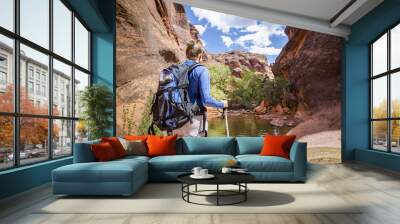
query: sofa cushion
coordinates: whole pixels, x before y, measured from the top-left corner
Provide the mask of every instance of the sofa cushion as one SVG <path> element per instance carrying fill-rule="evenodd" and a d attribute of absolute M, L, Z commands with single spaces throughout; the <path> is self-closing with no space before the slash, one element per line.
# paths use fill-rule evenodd
<path fill-rule="evenodd" d="M 115 151 L 110 143 L 107 142 L 103 142 L 98 144 L 93 144 L 91 145 L 91 149 L 96 159 L 96 161 L 100 161 L 101 162 L 113 160 L 118 158 Z"/>
<path fill-rule="evenodd" d="M 190 172 L 193 167 L 202 167 L 214 172 L 218 171 L 226 164 L 228 160 L 235 159 L 232 155 L 220 155 L 210 154 L 208 155 L 185 155 L 163 156 L 155 157 L 149 160 L 149 170 L 153 172 L 155 171 L 172 172 L 170 171 L 179 172 Z"/>
<path fill-rule="evenodd" d="M 247 168 L 249 172 L 292 172 L 293 170 L 293 164 L 291 160 L 286 159 L 282 157 L 272 156 L 249 155 L 239 155 L 235 157 L 238 161 L 241 168 Z"/>
<path fill-rule="evenodd" d="M 177 142 L 177 154 L 191 155 L 212 154 L 216 154 L 235 155 L 235 143 L 234 138 L 228 137 L 184 137 Z"/>
<path fill-rule="evenodd" d="M 57 168 L 52 173 L 53 177 L 53 181 L 62 182 L 128 182 L 132 181 L 132 177 L 135 172 L 147 172 L 147 164 L 145 161 L 138 159 L 123 159 L 121 160 L 117 160 L 106 162 L 102 162 L 80 163 L 72 164 Z"/>
<path fill-rule="evenodd" d="M 148 156 L 153 157 L 158 156 L 171 155 L 175 155 L 176 153 L 176 145 L 177 135 L 169 136 L 161 136 L 149 135 L 146 141 L 148 149 Z"/>
<path fill-rule="evenodd" d="M 110 143 L 114 151 L 117 158 L 121 158 L 126 156 L 126 152 L 123 146 L 119 140 L 119 138 L 115 137 L 104 137 L 100 139 L 102 142 L 106 142 Z"/>
<path fill-rule="evenodd" d="M 262 149 L 260 155 L 265 156 L 278 156 L 290 159 L 290 155 L 289 157 L 291 147 L 297 136 L 293 135 L 282 135 L 276 136 L 266 135 L 264 138 L 264 144 Z"/>
<path fill-rule="evenodd" d="M 263 137 L 236 137 L 236 143 L 237 141 L 236 148 L 236 155 L 253 154 L 258 154 L 260 153 L 263 146 Z"/>

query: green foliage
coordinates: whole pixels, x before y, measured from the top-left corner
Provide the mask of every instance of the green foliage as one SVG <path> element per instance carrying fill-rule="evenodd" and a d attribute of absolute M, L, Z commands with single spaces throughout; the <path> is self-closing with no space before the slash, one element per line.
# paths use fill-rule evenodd
<path fill-rule="evenodd" d="M 290 107 L 294 106 L 295 102 L 291 102 L 293 101 L 289 98 L 290 90 L 289 92 L 290 83 L 288 80 L 281 76 L 277 76 L 272 80 L 266 80 L 264 85 L 265 93 L 266 93 L 265 98 L 271 105 L 276 105 L 280 104 L 285 105 Z"/>
<path fill-rule="evenodd" d="M 263 88 L 264 78 L 252 71 L 244 71 L 242 74 L 242 78 L 239 78 L 232 76 L 231 71 L 229 67 L 223 64 L 215 64 L 208 67 L 211 78 L 211 95 L 215 98 L 219 100 L 226 99 L 232 104 L 238 105 L 247 108 L 251 108 L 258 104 L 265 96 L 265 93 Z"/>
<path fill-rule="evenodd" d="M 122 121 L 123 119 L 123 128 L 122 126 L 123 135 L 129 135 L 133 134 L 133 130 L 135 127 L 135 123 L 134 123 L 132 115 L 134 110 L 136 109 L 134 105 L 132 109 L 124 105 L 123 108 Z"/>
<path fill-rule="evenodd" d="M 145 108 L 143 112 L 143 116 L 137 128 L 136 133 L 139 135 L 147 135 L 148 133 L 148 129 L 150 126 L 152 122 L 152 117 L 151 110 L 153 99 L 152 101 L 153 94 L 150 94 L 146 100 Z M 161 136 L 165 134 L 155 126 L 154 125 L 154 130 L 156 135 L 160 135 Z"/>
<path fill-rule="evenodd" d="M 254 107 L 258 105 L 265 97 L 264 82 L 264 78 L 260 75 L 256 74 L 255 72 L 249 71 L 244 71 L 241 78 L 234 78 L 232 84 L 233 90 L 228 95 L 230 100 L 233 104 L 237 104 L 249 109 Z"/>
<path fill-rule="evenodd" d="M 95 139 L 106 136 L 110 136 L 107 130 L 112 126 L 112 119 L 111 121 L 112 114 L 113 100 L 112 93 L 106 85 L 96 84 L 90 87 L 86 87 L 80 94 L 80 107 L 83 108 L 82 117 L 86 124 L 88 129 L 89 135 L 89 139 Z"/>
<path fill-rule="evenodd" d="M 219 100 L 228 99 L 228 94 L 229 96 L 230 91 L 232 91 L 232 84 L 233 78 L 229 67 L 223 64 L 216 64 L 209 66 L 209 70 L 211 78 L 211 95 L 215 98 Z"/>

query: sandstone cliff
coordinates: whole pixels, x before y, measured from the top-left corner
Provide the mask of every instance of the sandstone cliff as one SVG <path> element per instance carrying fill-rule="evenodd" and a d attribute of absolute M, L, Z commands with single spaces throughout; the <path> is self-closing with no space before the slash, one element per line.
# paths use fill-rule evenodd
<path fill-rule="evenodd" d="M 235 50 L 236 51 L 231 51 L 219 54 L 208 54 L 208 63 L 212 64 L 213 63 L 221 63 L 226 65 L 230 67 L 232 74 L 237 77 L 241 77 L 242 70 L 248 70 L 255 71 L 262 74 L 271 79 L 274 77 L 265 55 L 243 51 L 239 51 Z"/>
<path fill-rule="evenodd" d="M 337 37 L 290 27 L 286 27 L 285 31 L 289 40 L 277 58 L 272 68 L 273 73 L 277 76 L 281 75 L 287 79 L 292 83 L 292 93 L 296 98 L 297 104 L 297 114 L 300 119 L 305 121 L 292 130 L 292 132 L 301 136 L 314 133 L 323 130 L 329 130 L 340 129 L 340 111 L 341 89 L 341 61 L 342 39 Z"/>
<path fill-rule="evenodd" d="M 116 19 L 117 33 L 117 90 L 117 133 L 121 134 L 124 121 L 123 111 L 126 110 L 131 118 L 133 114 L 133 122 L 136 126 L 142 117 L 144 106 L 150 95 L 157 88 L 159 72 L 162 68 L 174 63 L 184 60 L 184 50 L 188 41 L 192 40 L 199 41 L 197 30 L 189 24 L 183 6 L 169 1 L 157 0 L 117 0 L 117 15 Z"/>

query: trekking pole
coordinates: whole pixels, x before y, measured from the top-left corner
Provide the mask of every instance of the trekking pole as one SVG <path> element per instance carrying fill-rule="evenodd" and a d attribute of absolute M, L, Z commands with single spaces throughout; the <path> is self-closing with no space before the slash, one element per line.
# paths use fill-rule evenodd
<path fill-rule="evenodd" d="M 229 131 L 228 116 L 228 109 L 226 108 L 224 108 L 223 111 L 225 119 L 226 134 L 228 138 L 230 135 Z"/>

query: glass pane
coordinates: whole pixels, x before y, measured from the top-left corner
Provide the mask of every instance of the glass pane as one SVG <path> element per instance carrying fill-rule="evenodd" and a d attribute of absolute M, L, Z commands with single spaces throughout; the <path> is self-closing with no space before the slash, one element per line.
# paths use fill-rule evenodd
<path fill-rule="evenodd" d="M 372 54 L 373 54 L 372 58 L 373 62 L 372 64 L 373 70 L 373 74 L 374 76 L 382 73 L 387 71 L 387 34 L 386 34 L 381 37 L 375 42 L 374 42 L 372 46 L 373 50 Z"/>
<path fill-rule="evenodd" d="M 80 142 L 84 142 L 88 140 L 88 131 L 86 123 L 84 120 L 79 120 L 75 122 L 75 143 Z"/>
<path fill-rule="evenodd" d="M 373 149 L 385 151 L 387 151 L 387 121 L 373 121 L 372 124 L 372 133 Z"/>
<path fill-rule="evenodd" d="M 38 161 L 45 160 L 49 158 L 48 147 L 48 119 L 40 118 L 21 117 L 20 120 L 20 163 L 23 164 L 33 163 Z"/>
<path fill-rule="evenodd" d="M 373 114 L 372 118 L 386 118 L 387 116 L 387 77 L 385 76 L 380 78 L 372 80 L 373 90 L 373 100 L 372 98 L 373 104 Z"/>
<path fill-rule="evenodd" d="M 75 19 L 75 63 L 86 69 L 89 69 L 89 33 L 86 29 L 80 22 L 76 17 Z"/>
<path fill-rule="evenodd" d="M 48 92 L 48 66 L 49 58 L 48 56 L 37 51 L 22 44 L 21 45 L 20 80 L 21 84 L 20 95 L 20 107 L 21 113 L 30 114 L 38 114 L 43 115 L 48 114 L 49 95 Z"/>
<path fill-rule="evenodd" d="M 54 16 L 53 23 L 53 51 L 58 54 L 70 60 L 71 60 L 71 56 L 72 46 L 71 42 L 72 36 L 72 24 L 71 20 L 72 16 L 72 12 L 59 0 L 53 0 L 53 18 Z"/>
<path fill-rule="evenodd" d="M 14 102 L 14 88 L 13 57 L 13 40 L 2 35 L 0 35 L 0 112 L 13 112 Z"/>
<path fill-rule="evenodd" d="M 400 72 L 396 73 L 391 75 L 391 116 L 394 117 L 400 118 L 400 76 Z"/>
<path fill-rule="evenodd" d="M 13 118 L 9 116 L 0 116 L 0 166 L 0 170 L 5 168 L 12 167 L 14 162 L 13 145 Z"/>
<path fill-rule="evenodd" d="M 9 30 L 12 31 L 14 30 L 13 26 L 14 9 L 14 5 L 13 7 L 14 1 L 12 0 L 1 0 L 0 3 L 0 26 Z"/>
<path fill-rule="evenodd" d="M 73 154 L 72 153 L 72 121 L 70 120 L 53 120 L 53 132 L 52 136 L 53 140 L 53 156 L 55 157 L 59 157 L 69 155 Z"/>
<path fill-rule="evenodd" d="M 81 93 L 85 88 L 85 87 L 89 86 L 89 75 L 80 71 L 80 70 L 75 69 L 75 117 L 80 117 L 81 112 L 80 101 L 80 97 Z"/>
<path fill-rule="evenodd" d="M 392 140 L 391 151 L 393 152 L 400 153 L 400 120 L 393 120 L 395 121 L 391 121 L 391 142 Z"/>
<path fill-rule="evenodd" d="M 72 83 L 71 66 L 65 64 L 59 61 L 54 59 L 53 62 L 53 114 L 58 116 L 67 117 L 72 117 Z"/>
<path fill-rule="evenodd" d="M 49 0 L 34 0 L 36 1 L 28 0 L 20 0 L 20 32 L 22 36 L 31 41 L 43 47 L 48 48 L 49 42 Z"/>
<path fill-rule="evenodd" d="M 400 24 L 391 30 L 391 69 L 394 69 L 400 67 Z"/>

